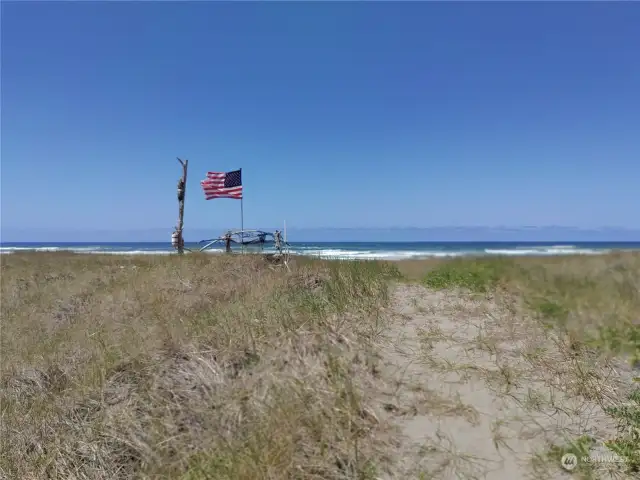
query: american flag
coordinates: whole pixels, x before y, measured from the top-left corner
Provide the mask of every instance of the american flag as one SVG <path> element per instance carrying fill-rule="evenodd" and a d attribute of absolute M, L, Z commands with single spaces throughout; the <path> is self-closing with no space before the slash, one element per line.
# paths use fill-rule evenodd
<path fill-rule="evenodd" d="M 205 195 L 206 200 L 218 198 L 225 198 L 242 199 L 242 180 L 241 169 L 229 172 L 207 172 L 207 178 L 201 181 L 201 185 Z"/>

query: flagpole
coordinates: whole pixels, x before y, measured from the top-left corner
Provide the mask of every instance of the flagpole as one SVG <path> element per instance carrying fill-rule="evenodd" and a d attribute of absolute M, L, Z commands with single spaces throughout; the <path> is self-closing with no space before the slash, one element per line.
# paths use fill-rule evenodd
<path fill-rule="evenodd" d="M 244 189 L 244 185 L 242 188 L 242 193 L 240 206 L 241 214 L 241 251 L 243 255 L 245 250 L 244 239 L 244 229 L 243 208 Z M 242 169 L 240 169 L 240 173 L 242 174 Z"/>
<path fill-rule="evenodd" d="M 289 246 L 287 242 L 287 237 L 286 220 L 284 220 L 284 247 L 285 251 L 284 260 L 284 264 L 288 271 L 290 271 L 290 269 L 288 265 L 288 261 L 290 252 L 289 250 Z"/>

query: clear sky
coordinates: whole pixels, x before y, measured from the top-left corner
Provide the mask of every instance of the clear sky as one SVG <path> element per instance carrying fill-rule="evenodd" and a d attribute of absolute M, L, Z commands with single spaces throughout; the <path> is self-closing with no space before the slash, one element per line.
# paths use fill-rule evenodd
<path fill-rule="evenodd" d="M 494 225 L 561 225 L 587 227 L 611 225 L 640 229 L 640 2 L 363 3 L 69 2 L 3 2 L 2 7 L 2 230 L 33 228 L 100 230 L 173 229 L 178 214 L 174 188 L 181 172 L 176 156 L 190 159 L 185 228 L 239 227 L 240 201 L 228 199 L 205 201 L 199 183 L 207 171 L 243 168 L 245 227 L 286 224 L 299 228 Z"/>

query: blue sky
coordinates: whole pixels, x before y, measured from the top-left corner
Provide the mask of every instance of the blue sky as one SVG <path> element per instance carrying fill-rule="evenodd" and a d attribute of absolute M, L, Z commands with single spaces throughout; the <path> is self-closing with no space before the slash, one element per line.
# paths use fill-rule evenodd
<path fill-rule="evenodd" d="M 608 225 L 640 229 L 640 60 L 640 3 L 504 3 L 363 3 L 68 2 L 64 3 L 2 2 L 2 236 L 35 228 L 45 237 L 54 230 L 171 231 L 177 219 L 176 183 L 181 172 L 176 155 L 190 160 L 185 222 L 186 234 L 192 229 L 239 227 L 239 200 L 205 200 L 198 184 L 207 171 L 243 168 L 245 227 L 286 224 L 297 228 L 338 227 L 560 225 L 592 228 Z"/>

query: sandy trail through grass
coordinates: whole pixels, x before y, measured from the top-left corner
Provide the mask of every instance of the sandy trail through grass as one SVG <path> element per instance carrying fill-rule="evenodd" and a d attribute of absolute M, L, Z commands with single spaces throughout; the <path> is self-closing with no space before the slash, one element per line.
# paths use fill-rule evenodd
<path fill-rule="evenodd" d="M 575 379 L 578 358 L 569 359 L 560 339 L 534 321 L 520 318 L 490 297 L 473 297 L 467 293 L 454 291 L 433 291 L 417 285 L 400 285 L 395 287 L 392 297 L 395 320 L 384 355 L 385 374 L 395 379 L 381 400 L 390 421 L 398 423 L 404 436 L 404 450 L 398 463 L 402 468 L 394 478 L 483 478 L 495 480 L 521 478 L 565 478 L 568 473 L 560 467 L 561 446 L 585 435 L 594 440 L 584 451 L 590 456 L 612 454 L 601 445 L 603 441 L 615 435 L 615 424 L 602 408 L 602 398 L 607 395 L 622 398 L 628 379 L 628 369 L 616 370 L 613 365 L 590 364 L 591 385 L 584 385 L 588 378 Z M 613 465 L 609 464 L 574 472 L 589 478 L 632 478 Z"/>

